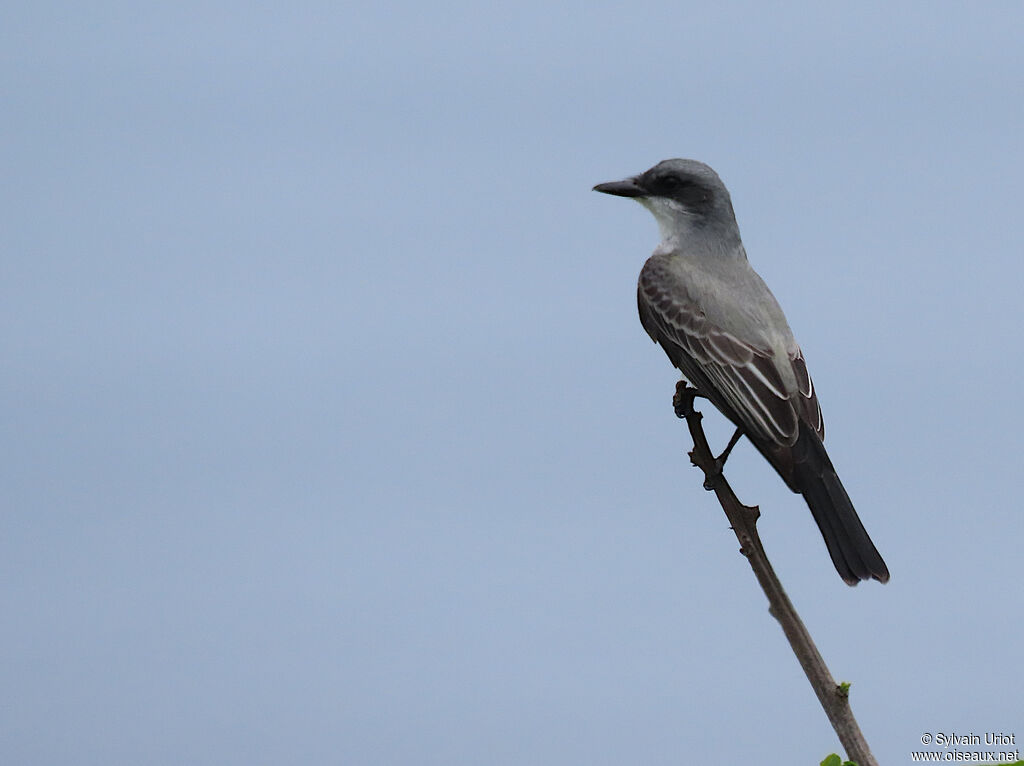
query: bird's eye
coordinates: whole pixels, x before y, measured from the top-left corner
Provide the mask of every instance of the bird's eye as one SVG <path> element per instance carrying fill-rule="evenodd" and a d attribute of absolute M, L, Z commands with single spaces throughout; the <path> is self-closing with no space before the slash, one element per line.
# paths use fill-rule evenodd
<path fill-rule="evenodd" d="M 680 180 L 675 176 L 668 175 L 661 178 L 658 185 L 665 191 L 672 191 L 676 189 L 680 186 Z"/>

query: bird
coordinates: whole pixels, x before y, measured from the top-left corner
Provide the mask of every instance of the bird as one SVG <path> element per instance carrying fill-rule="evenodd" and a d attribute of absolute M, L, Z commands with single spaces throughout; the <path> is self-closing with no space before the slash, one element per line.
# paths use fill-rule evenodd
<path fill-rule="evenodd" d="M 594 186 L 595 191 L 636 200 L 651 212 L 659 225 L 661 240 L 639 274 L 637 293 L 639 314 L 644 329 L 701 397 L 708 399 L 738 430 L 720 459 L 724 461 L 737 439 L 745 435 L 794 493 L 802 494 L 821 533 L 836 570 L 847 585 L 873 579 L 882 583 L 889 581 L 889 570 L 865 529 L 824 447 L 824 423 L 817 395 L 802 352 L 774 295 L 749 263 L 728 190 L 714 169 L 693 159 L 668 159 L 633 177 Z"/>

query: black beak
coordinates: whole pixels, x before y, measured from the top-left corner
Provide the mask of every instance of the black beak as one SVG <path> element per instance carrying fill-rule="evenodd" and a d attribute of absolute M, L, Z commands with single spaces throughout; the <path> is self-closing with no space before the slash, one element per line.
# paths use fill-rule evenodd
<path fill-rule="evenodd" d="M 592 190 L 617 196 L 633 198 L 647 196 L 648 192 L 641 187 L 637 182 L 635 178 L 629 178 L 621 181 L 602 183 L 595 186 Z"/>

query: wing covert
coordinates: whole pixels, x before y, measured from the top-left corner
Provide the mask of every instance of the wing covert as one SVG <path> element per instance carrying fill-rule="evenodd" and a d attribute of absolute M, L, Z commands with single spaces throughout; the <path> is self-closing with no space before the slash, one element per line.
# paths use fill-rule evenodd
<path fill-rule="evenodd" d="M 641 272 L 638 288 L 638 301 L 642 322 L 649 335 L 665 349 L 673 363 L 729 417 L 746 428 L 756 438 L 782 445 L 793 445 L 799 434 L 799 420 L 803 419 L 822 436 L 823 432 L 820 409 L 801 353 L 789 358 L 796 381 L 796 390 L 786 384 L 778 368 L 774 350 L 739 338 L 711 322 L 680 280 L 673 278 L 658 258 L 652 258 Z"/>

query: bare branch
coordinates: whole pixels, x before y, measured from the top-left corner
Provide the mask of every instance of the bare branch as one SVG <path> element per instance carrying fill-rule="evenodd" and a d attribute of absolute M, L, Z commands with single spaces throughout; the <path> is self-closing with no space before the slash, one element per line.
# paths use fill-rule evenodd
<path fill-rule="evenodd" d="M 758 508 L 742 505 L 723 475 L 722 466 L 711 451 L 701 423 L 702 414 L 692 408 L 697 391 L 680 380 L 673 401 L 677 416 L 686 420 L 695 447 L 689 454 L 692 463 L 704 472 L 704 488 L 715 493 L 741 546 L 740 551 L 748 560 L 769 602 L 769 611 L 779 622 L 850 760 L 862 766 L 878 766 L 853 715 L 849 702 L 847 688 L 836 683 L 803 623 L 780 583 L 768 559 L 756 529 L 756 523 L 760 513 Z"/>

